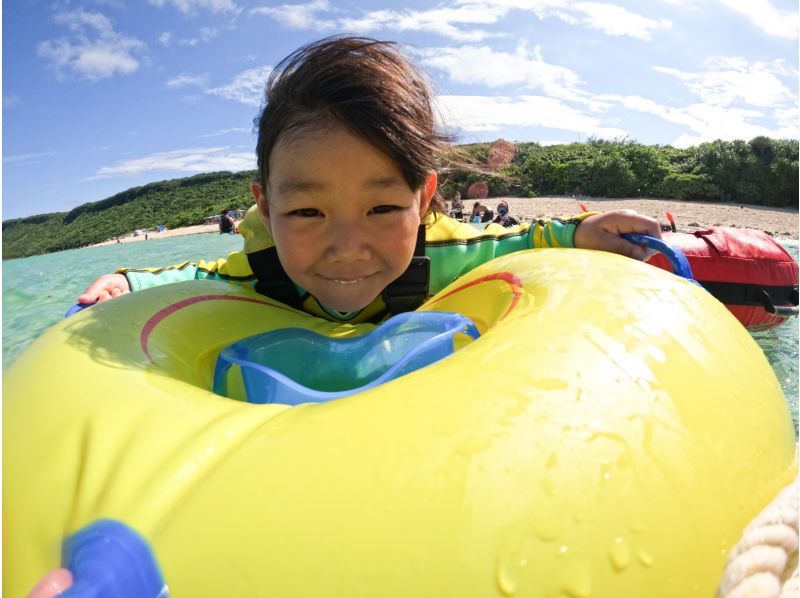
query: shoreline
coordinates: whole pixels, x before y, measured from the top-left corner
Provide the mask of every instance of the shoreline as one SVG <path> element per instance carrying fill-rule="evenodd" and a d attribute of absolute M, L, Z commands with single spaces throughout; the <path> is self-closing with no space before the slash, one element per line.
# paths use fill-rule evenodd
<path fill-rule="evenodd" d="M 708 202 L 669 200 L 642 198 L 608 198 L 546 196 L 531 198 L 498 197 L 479 201 L 495 210 L 501 198 L 508 202 L 511 215 L 519 219 L 529 221 L 540 218 L 553 217 L 568 217 L 582 212 L 579 203 L 584 205 L 588 210 L 605 212 L 620 209 L 632 209 L 656 219 L 663 224 L 668 223 L 665 212 L 669 211 L 675 219 L 678 230 L 685 232 L 705 228 L 721 226 L 762 230 L 774 237 L 797 240 L 800 235 L 800 214 L 797 208 L 760 206 L 730 202 Z M 127 235 L 119 239 L 120 243 L 125 243 L 195 234 L 218 233 L 218 224 L 204 224 L 157 232 L 147 232 L 147 237 Z M 90 246 L 90 247 L 117 244 L 115 238 Z M 469 212 L 474 200 L 464 199 L 465 211 Z"/>
<path fill-rule="evenodd" d="M 760 206 L 730 202 L 708 202 L 669 200 L 642 198 L 597 198 L 576 196 L 570 197 L 506 198 L 512 216 L 522 216 L 527 220 L 545 217 L 568 217 L 580 213 L 582 204 L 590 211 L 606 212 L 621 209 L 632 209 L 644 215 L 654 218 L 664 225 L 669 223 L 665 212 L 670 212 L 675 220 L 678 231 L 685 232 L 719 226 L 762 230 L 771 236 L 797 240 L 800 232 L 800 213 L 797 208 Z M 481 202 L 494 209 L 501 198 Z M 471 208 L 471 199 L 465 202 L 465 209 Z"/>
<path fill-rule="evenodd" d="M 127 235 L 119 237 L 119 244 L 135 242 L 179 236 L 210 233 L 219 233 L 219 225 L 215 223 L 209 224 L 196 225 L 174 229 L 166 229 L 161 232 L 152 231 L 147 231 L 146 235 L 134 236 L 131 232 Z M 102 242 L 89 245 L 86 247 L 94 247 L 118 244 L 116 239 L 110 239 Z M 239 222 L 235 221 L 238 227 Z"/>

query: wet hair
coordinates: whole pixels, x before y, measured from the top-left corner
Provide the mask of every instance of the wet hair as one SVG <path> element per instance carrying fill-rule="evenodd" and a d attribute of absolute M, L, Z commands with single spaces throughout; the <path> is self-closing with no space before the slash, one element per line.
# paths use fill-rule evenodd
<path fill-rule="evenodd" d="M 267 82 L 264 107 L 254 121 L 258 134 L 256 150 L 259 182 L 265 189 L 269 179 L 269 162 L 271 154 L 278 142 L 312 130 L 323 130 L 333 124 L 342 125 L 387 155 L 398 164 L 409 187 L 416 190 L 421 188 L 429 172 L 439 169 L 441 159 L 450 151 L 453 138 L 442 130 L 434 102 L 433 93 L 427 78 L 398 51 L 395 43 L 359 37 L 334 36 L 303 46 L 281 61 L 271 73 Z M 437 189 L 428 211 L 446 212 L 446 206 Z"/>

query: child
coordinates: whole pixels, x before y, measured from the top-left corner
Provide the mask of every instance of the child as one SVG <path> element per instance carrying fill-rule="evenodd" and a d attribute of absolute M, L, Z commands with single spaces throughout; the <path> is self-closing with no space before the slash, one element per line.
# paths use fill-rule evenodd
<path fill-rule="evenodd" d="M 482 211 L 483 206 L 481 206 L 480 202 L 475 201 L 473 205 L 472 211 L 469 218 L 469 223 L 480 223 L 482 218 L 482 213 L 485 212 L 485 207 Z"/>
<path fill-rule="evenodd" d="M 363 38 L 330 37 L 301 48 L 277 65 L 267 83 L 266 104 L 258 118 L 257 163 L 259 176 L 250 185 L 256 203 L 239 225 L 245 249 L 214 262 L 188 263 L 161 269 L 124 269 L 99 277 L 77 300 L 82 303 L 102 301 L 155 285 L 196 278 L 216 279 L 251 286 L 262 294 L 329 320 L 354 323 L 381 321 L 391 314 L 412 310 L 461 275 L 498 256 L 525 249 L 543 247 L 573 247 L 606 250 L 643 260 L 646 251 L 619 236 L 630 231 L 660 237 L 659 223 L 632 211 L 587 212 L 566 220 L 543 220 L 506 229 L 501 235 L 485 235 L 447 216 L 445 203 L 437 191 L 437 159 L 447 153 L 449 138 L 437 128 L 432 93 L 424 77 L 389 43 Z M 61 569 L 49 573 L 37 587 L 36 597 L 54 596 L 72 583 L 70 573 Z"/>
<path fill-rule="evenodd" d="M 284 59 L 268 78 L 265 105 L 258 118 L 257 179 L 250 184 L 255 203 L 238 227 L 244 239 L 244 250 L 214 262 L 188 263 L 161 269 L 122 269 L 99 278 L 77 299 L 86 304 L 156 285 L 195 278 L 208 278 L 249 285 L 262 294 L 329 320 L 356 323 L 383 320 L 387 315 L 412 310 L 461 275 L 494 258 L 514 251 L 542 247 L 575 247 L 606 250 L 642 260 L 646 251 L 619 236 L 630 231 L 660 237 L 658 222 L 628 210 L 600 214 L 589 211 L 566 220 L 542 220 L 505 229 L 501 235 L 485 235 L 447 216 L 445 203 L 437 191 L 437 163 L 448 151 L 450 138 L 438 129 L 432 93 L 425 78 L 400 54 L 393 43 L 361 38 L 332 37 L 307 45 Z"/>
<path fill-rule="evenodd" d="M 518 220 L 512 217 L 509 213 L 509 207 L 506 200 L 501 200 L 497 207 L 498 216 L 492 222 L 507 228 L 519 224 Z"/>
<path fill-rule="evenodd" d="M 473 205 L 472 212 L 469 219 L 469 222 L 474 223 L 486 223 L 491 222 L 494 217 L 494 213 L 491 209 L 484 205 L 483 205 L 476 201 Z"/>

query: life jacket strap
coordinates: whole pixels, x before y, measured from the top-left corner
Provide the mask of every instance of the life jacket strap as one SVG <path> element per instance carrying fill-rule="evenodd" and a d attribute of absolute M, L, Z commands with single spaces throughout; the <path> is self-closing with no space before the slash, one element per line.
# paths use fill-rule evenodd
<path fill-rule="evenodd" d="M 259 293 L 296 309 L 302 309 L 302 301 L 295 286 L 286 273 L 279 260 L 276 248 L 273 246 L 259 251 L 247 254 L 248 261 L 251 269 L 256 277 L 255 291 Z"/>
<path fill-rule="evenodd" d="M 386 287 L 380 296 L 392 315 L 415 310 L 428 298 L 430 275 L 430 258 L 425 255 L 425 225 L 419 225 L 414 255 L 406 271 Z M 302 309 L 302 299 L 299 295 L 295 286 L 286 273 L 279 259 L 275 246 L 247 254 L 250 267 L 258 282 L 254 285 L 257 292 L 296 309 Z"/>
<path fill-rule="evenodd" d="M 425 245 L 426 233 L 424 225 L 419 225 L 414 255 L 408 267 L 401 276 L 396 279 L 385 288 L 381 295 L 382 299 L 387 306 L 390 313 L 394 315 L 415 310 L 429 297 L 430 268 L 430 258 L 425 255 Z"/>

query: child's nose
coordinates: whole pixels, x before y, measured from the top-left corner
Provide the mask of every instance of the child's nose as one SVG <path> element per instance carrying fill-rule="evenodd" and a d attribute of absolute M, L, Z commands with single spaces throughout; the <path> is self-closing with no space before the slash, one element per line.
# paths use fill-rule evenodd
<path fill-rule="evenodd" d="M 367 231 L 363 230 L 357 223 L 349 222 L 340 222 L 331 227 L 329 242 L 329 254 L 335 259 L 339 261 L 355 261 L 367 259 L 370 255 L 369 248 L 369 242 L 367 236 Z"/>

